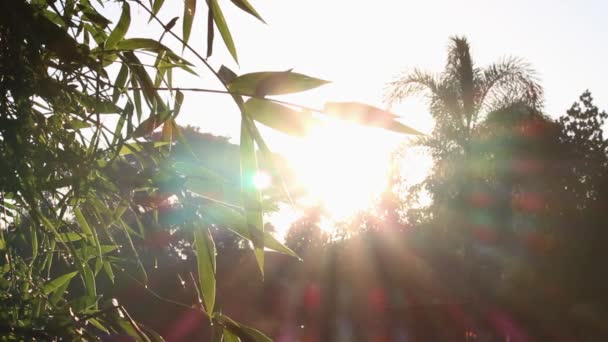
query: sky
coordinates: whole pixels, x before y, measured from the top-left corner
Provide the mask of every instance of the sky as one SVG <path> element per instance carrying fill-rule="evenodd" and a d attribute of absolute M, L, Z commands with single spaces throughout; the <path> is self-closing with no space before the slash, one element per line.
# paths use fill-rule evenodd
<path fill-rule="evenodd" d="M 585 89 L 591 90 L 599 107 L 608 110 L 608 93 L 604 89 L 608 71 L 608 46 L 605 42 L 608 35 L 608 22 L 604 17 L 608 10 L 608 1 L 493 0 L 435 0 L 413 1 L 377 0 L 373 1 L 351 0 L 250 0 L 268 24 L 263 24 L 238 9 L 228 1 L 220 1 L 238 50 L 239 64 L 234 62 L 223 45 L 217 32 L 213 55 L 209 61 L 216 69 L 223 63 L 239 73 L 290 69 L 333 82 L 316 90 L 281 98 L 315 108 L 327 101 L 357 101 L 384 107 L 382 100 L 386 84 L 404 72 L 416 68 L 439 72 L 444 66 L 449 36 L 465 35 L 471 44 L 474 61 L 478 66 L 484 66 L 506 56 L 522 57 L 536 70 L 545 89 L 545 113 L 552 117 L 562 115 Z M 332 135 L 321 133 L 310 139 L 300 140 L 262 128 L 263 133 L 271 149 L 284 155 L 303 171 L 302 176 L 311 188 L 316 184 L 317 197 L 333 197 L 333 202 L 345 202 L 345 198 L 370 197 L 368 193 L 346 195 L 364 184 L 381 189 L 385 169 L 369 167 L 372 163 L 385 165 L 391 151 L 406 138 L 392 134 L 381 134 L 376 130 L 345 129 L 333 127 Z M 238 143 L 239 115 L 236 107 L 226 95 L 196 93 L 186 97 L 178 123 L 198 126 L 204 131 L 231 137 Z M 403 122 L 424 132 L 431 132 L 432 123 L 423 98 L 411 98 L 392 108 Z M 190 42 L 197 50 L 205 52 L 206 26 L 206 9 L 200 0 Z M 201 68 L 201 77 L 182 76 L 176 80 L 183 86 L 221 89 L 220 84 Z M 411 176 L 421 178 L 430 165 L 424 158 L 410 158 Z M 181 16 L 182 1 L 167 1 L 162 13 L 166 21 L 174 16 Z M 143 25 L 147 17 L 142 10 L 137 10 L 140 28 L 130 31 L 135 36 L 143 32 L 157 38 L 160 31 Z M 365 207 L 365 202 L 354 202 L 332 208 L 347 213 L 355 206 Z M 373 162 L 355 161 L 362 156 L 375 158 Z M 179 51 L 178 45 L 165 41 Z M 322 170 L 337 170 L 334 174 Z M 346 177 L 345 167 L 351 170 Z"/>
<path fill-rule="evenodd" d="M 508 55 L 522 57 L 536 69 L 545 88 L 547 114 L 555 117 L 563 113 L 586 88 L 594 93 L 597 104 L 604 108 L 608 108 L 608 95 L 602 87 L 608 74 L 608 46 L 604 43 L 608 34 L 608 23 L 603 16 L 608 10 L 606 1 L 508 1 L 478 0 L 458 1 L 446 0 L 405 1 L 383 0 L 370 1 L 346 0 L 300 0 L 279 1 L 259 0 L 252 2 L 268 23 L 263 25 L 226 2 L 225 13 L 234 36 L 239 53 L 240 65 L 225 63 L 241 72 L 293 69 L 334 82 L 317 92 L 292 98 L 314 103 L 324 100 L 356 100 L 382 106 L 382 95 L 385 84 L 403 72 L 415 67 L 440 71 L 444 64 L 448 39 L 451 35 L 463 35 L 469 38 L 475 63 L 482 66 Z M 431 126 L 426 109 L 422 101 L 416 99 L 396 110 L 405 122 L 425 130 Z M 234 125 L 223 121 L 211 114 L 190 113 L 181 118 L 228 135 L 234 135 Z M 211 62 L 216 65 L 231 60 L 224 47 L 217 43 Z M 201 49 L 204 38 L 204 21 L 198 20 L 199 35 L 193 34 L 193 42 L 199 36 Z"/>

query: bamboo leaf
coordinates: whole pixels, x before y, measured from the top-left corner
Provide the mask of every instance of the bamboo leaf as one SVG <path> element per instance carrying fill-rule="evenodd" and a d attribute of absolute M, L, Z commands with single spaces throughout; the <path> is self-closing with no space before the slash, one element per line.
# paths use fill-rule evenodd
<path fill-rule="evenodd" d="M 66 233 L 60 233 L 59 237 L 58 241 L 59 240 L 62 242 L 71 242 L 78 241 L 82 240 L 82 235 L 74 232 L 68 232 Z"/>
<path fill-rule="evenodd" d="M 208 58 L 212 55 L 213 49 L 214 34 L 213 15 L 211 8 L 210 7 L 208 11 L 207 32 L 207 53 L 206 57 Z"/>
<path fill-rule="evenodd" d="M 95 279 L 95 275 L 93 271 L 89 266 L 90 265 L 86 264 L 84 266 L 84 276 L 83 274 L 85 288 L 87 295 L 91 298 L 96 298 L 97 296 L 96 284 Z"/>
<path fill-rule="evenodd" d="M 420 132 L 395 120 L 397 116 L 385 110 L 366 104 L 355 102 L 327 102 L 324 107 L 323 113 L 340 119 L 354 122 L 362 125 L 378 127 L 406 134 L 423 135 Z"/>
<path fill-rule="evenodd" d="M 223 334 L 223 342 L 238 342 L 240 341 L 237 335 L 233 334 L 230 330 L 226 329 L 224 329 Z"/>
<path fill-rule="evenodd" d="M 119 98 L 121 93 L 124 91 L 123 89 L 126 83 L 128 76 L 128 68 L 124 63 L 121 67 L 119 72 L 114 83 L 114 88 L 112 98 L 112 102 L 116 103 Z"/>
<path fill-rule="evenodd" d="M 251 98 L 244 105 L 244 110 L 252 119 L 272 128 L 294 136 L 306 136 L 309 126 L 314 123 L 314 119 L 312 113 L 295 110 L 283 105 L 268 100 Z"/>
<path fill-rule="evenodd" d="M 116 26 L 109 36 L 106 42 L 106 49 L 111 49 L 115 46 L 117 42 L 123 39 L 130 25 L 131 18 L 130 9 L 128 2 L 124 0 L 123 4 L 121 16 Z"/>
<path fill-rule="evenodd" d="M 218 71 L 218 75 L 220 78 L 224 83 L 229 84 L 235 80 L 238 77 L 236 73 L 235 73 L 230 69 L 224 65 L 222 65 Z"/>
<path fill-rule="evenodd" d="M 300 92 L 316 88 L 329 83 L 328 81 L 289 71 L 284 71 L 280 72 L 258 72 L 245 74 L 238 77 L 227 85 L 230 91 L 240 94 L 254 96 L 279 95 Z"/>
<path fill-rule="evenodd" d="M 112 268 L 112 266 L 108 261 L 104 261 L 103 266 L 105 272 L 109 279 L 111 280 L 112 284 L 114 284 L 115 278 Z"/>
<path fill-rule="evenodd" d="M 184 14 L 183 19 L 183 34 L 182 38 L 184 42 L 184 47 L 188 43 L 192 29 L 192 25 L 196 9 L 196 0 L 185 0 Z"/>
<path fill-rule="evenodd" d="M 144 149 L 148 146 L 152 147 L 157 148 L 167 145 L 169 143 L 160 141 L 158 142 L 141 142 L 125 144 L 122 147 L 119 152 L 119 155 L 123 156 L 141 151 Z"/>
<path fill-rule="evenodd" d="M 241 340 L 259 342 L 272 342 L 272 340 L 267 336 L 259 331 L 237 322 L 226 316 L 222 314 L 218 314 L 216 319 L 219 323 L 223 325 L 235 335 L 237 335 Z"/>
<path fill-rule="evenodd" d="M 153 6 L 152 7 L 152 11 L 153 15 L 157 15 L 160 10 L 162 7 L 165 1 L 166 0 L 154 0 Z M 152 17 L 152 15 L 150 19 L 151 21 Z"/>
<path fill-rule="evenodd" d="M 238 58 L 236 48 L 231 34 L 228 27 L 221 9 L 218 3 L 218 0 L 208 0 L 209 7 L 212 13 L 213 18 L 225 44 L 235 61 L 238 63 Z"/>
<path fill-rule="evenodd" d="M 266 23 L 255 9 L 248 1 L 249 0 L 231 0 L 236 6 L 247 13 L 248 13 L 260 20 L 261 22 Z"/>
<path fill-rule="evenodd" d="M 248 228 L 245 216 L 238 211 L 232 209 L 220 204 L 210 203 L 205 206 L 205 214 L 211 218 L 215 224 L 220 224 L 239 236 L 251 241 L 251 234 Z M 264 247 L 277 252 L 299 258 L 297 254 L 277 240 L 271 233 L 264 231 Z"/>
<path fill-rule="evenodd" d="M 47 295 L 55 291 L 61 287 L 66 283 L 69 283 L 72 278 L 79 272 L 75 271 L 63 275 L 58 277 L 47 283 L 42 287 L 42 291 Z"/>
<path fill-rule="evenodd" d="M 256 259 L 261 273 L 263 276 L 264 254 L 264 247 L 263 234 L 264 230 L 261 197 L 259 192 L 253 184 L 253 178 L 257 171 L 257 162 L 253 137 L 249 132 L 248 121 L 242 120 L 240 145 L 241 159 L 241 195 L 245 210 L 245 215 L 248 228 L 249 229 Z"/>
<path fill-rule="evenodd" d="M 74 213 L 76 220 L 81 228 L 84 234 L 89 237 L 92 237 L 93 235 L 92 229 L 90 227 L 86 219 L 79 208 L 78 207 L 74 207 Z"/>
<path fill-rule="evenodd" d="M 206 309 L 209 315 L 213 314 L 215 302 L 216 282 L 216 248 L 212 236 L 207 228 L 195 229 L 195 248 L 197 257 L 197 261 L 200 289 Z"/>

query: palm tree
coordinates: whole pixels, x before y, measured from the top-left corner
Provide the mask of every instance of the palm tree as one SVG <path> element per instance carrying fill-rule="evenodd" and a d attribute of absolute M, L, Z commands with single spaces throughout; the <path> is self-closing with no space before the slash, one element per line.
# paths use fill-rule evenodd
<path fill-rule="evenodd" d="M 473 138 L 488 114 L 515 103 L 536 109 L 541 108 L 543 92 L 533 69 L 525 62 L 519 58 L 507 57 L 498 62 L 483 68 L 476 66 L 471 56 L 469 43 L 465 37 L 451 37 L 449 46 L 446 67 L 441 73 L 430 73 L 415 69 L 390 83 L 386 95 L 387 103 L 393 104 L 413 95 L 422 94 L 426 95 L 429 101 L 430 111 L 435 121 L 435 126 L 431 136 L 422 138 L 421 143 L 429 148 L 435 162 L 434 169 L 422 185 L 429 191 L 433 198 L 433 203 L 426 211 L 426 217 L 431 226 L 438 230 L 432 235 L 440 239 L 434 241 L 448 248 L 444 250 L 454 257 L 460 257 L 465 266 L 466 277 L 474 285 L 478 272 L 474 265 L 478 262 L 471 237 L 475 210 L 470 204 L 476 177 Z M 504 115 L 508 115 L 509 111 L 502 111 Z"/>
<path fill-rule="evenodd" d="M 429 96 L 431 113 L 436 121 L 433 137 L 454 142 L 462 148 L 467 149 L 466 145 L 471 131 L 487 113 L 515 102 L 522 102 L 535 108 L 541 106 L 543 91 L 537 80 L 536 74 L 530 66 L 519 58 L 507 57 L 498 62 L 483 68 L 477 67 L 472 60 L 469 43 L 465 37 L 452 37 L 449 44 L 447 63 L 444 71 L 438 74 L 430 73 L 415 69 L 389 84 L 386 98 L 389 104 L 393 104 L 415 94 L 425 93 Z"/>

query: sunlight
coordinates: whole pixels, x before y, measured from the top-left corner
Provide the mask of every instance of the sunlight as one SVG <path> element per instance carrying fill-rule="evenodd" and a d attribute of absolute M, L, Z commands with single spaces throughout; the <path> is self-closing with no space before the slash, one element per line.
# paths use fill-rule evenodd
<path fill-rule="evenodd" d="M 312 129 L 308 136 L 299 147 L 297 153 L 293 153 L 289 158 L 297 173 L 298 182 L 308 191 L 309 197 L 303 200 L 309 204 L 317 204 L 322 205 L 332 213 L 333 218 L 337 220 L 344 219 L 360 210 L 370 207 L 377 196 L 384 190 L 387 179 L 387 173 L 391 154 L 400 139 L 377 129 L 368 128 L 338 120 L 324 120 L 322 124 Z"/>
<path fill-rule="evenodd" d="M 254 175 L 253 179 L 253 183 L 256 188 L 260 190 L 262 190 L 266 189 L 270 187 L 272 182 L 271 176 L 267 173 L 263 171 L 259 171 Z"/>

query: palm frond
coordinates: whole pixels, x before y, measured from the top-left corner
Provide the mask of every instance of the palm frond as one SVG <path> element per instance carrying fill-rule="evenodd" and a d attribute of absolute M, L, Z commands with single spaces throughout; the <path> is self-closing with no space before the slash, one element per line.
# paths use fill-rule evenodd
<path fill-rule="evenodd" d="M 490 65 L 484 69 L 481 78 L 478 103 L 481 109 L 487 110 L 500 106 L 500 103 L 523 101 L 537 108 L 542 105 L 543 90 L 539 82 L 537 74 L 533 68 L 526 62 L 519 58 L 511 57 L 507 57 L 499 62 Z"/>
<path fill-rule="evenodd" d="M 389 83 L 386 88 L 385 93 L 385 102 L 390 105 L 398 102 L 410 96 L 426 92 L 429 92 L 429 95 L 438 94 L 440 87 L 440 81 L 438 76 L 431 73 L 425 72 L 419 69 L 414 69 L 412 72 L 405 73 L 396 80 Z"/>

